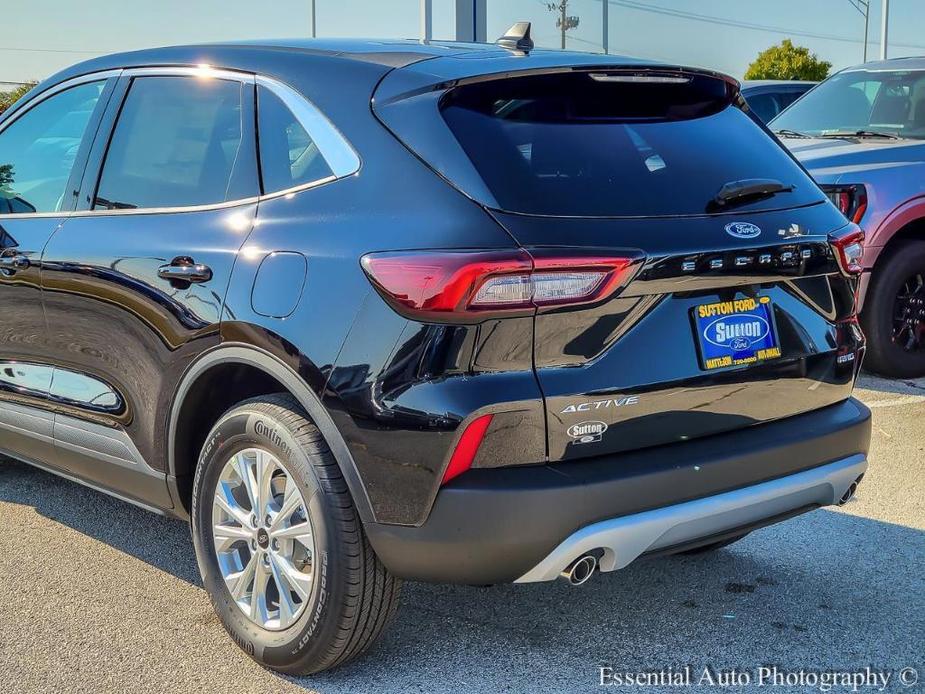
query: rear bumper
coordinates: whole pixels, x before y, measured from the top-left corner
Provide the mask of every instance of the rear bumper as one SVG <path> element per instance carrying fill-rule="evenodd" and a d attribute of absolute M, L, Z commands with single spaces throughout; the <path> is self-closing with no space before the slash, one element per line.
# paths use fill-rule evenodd
<path fill-rule="evenodd" d="M 851 398 L 843 403 L 785 420 L 684 443 L 554 465 L 472 470 L 442 489 L 426 522 L 418 527 L 370 524 L 365 527 L 374 549 L 388 569 L 402 578 L 438 582 L 480 584 L 550 580 L 585 551 L 602 550 L 601 568 L 605 571 L 621 568 L 643 554 L 695 543 L 739 528 L 749 529 L 816 507 L 836 503 L 865 469 L 870 435 L 870 411 L 861 403 Z"/>
<path fill-rule="evenodd" d="M 553 580 L 575 559 L 589 552 L 603 550 L 599 563 L 600 570 L 604 572 L 622 568 L 643 554 L 680 546 L 685 546 L 701 538 L 713 537 L 737 528 L 750 528 L 766 520 L 790 517 L 796 510 L 808 510 L 838 502 L 868 469 L 865 455 L 857 454 L 847 458 L 799 473 L 741 489 L 672 506 L 592 524 L 572 534 L 532 569 L 520 577 L 516 582 L 533 582 Z"/>

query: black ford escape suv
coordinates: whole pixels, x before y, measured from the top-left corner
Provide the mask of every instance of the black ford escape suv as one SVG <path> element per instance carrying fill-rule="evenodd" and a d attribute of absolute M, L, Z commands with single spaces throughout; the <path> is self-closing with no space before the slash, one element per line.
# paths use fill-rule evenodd
<path fill-rule="evenodd" d="M 205 587 L 234 641 L 259 662 L 285 672 L 320 672 L 358 655 L 376 639 L 397 607 L 400 579 L 479 584 L 586 579 L 646 555 L 718 547 L 766 524 L 850 497 L 866 468 L 870 413 L 850 395 L 864 349 L 854 310 L 861 237 L 747 109 L 734 80 L 718 74 L 615 57 L 532 50 L 524 39 L 499 46 L 342 41 L 274 42 L 166 48 L 100 58 L 68 69 L 42 84 L 0 119 L 0 446 L 3 452 L 155 511 L 189 520 Z"/>

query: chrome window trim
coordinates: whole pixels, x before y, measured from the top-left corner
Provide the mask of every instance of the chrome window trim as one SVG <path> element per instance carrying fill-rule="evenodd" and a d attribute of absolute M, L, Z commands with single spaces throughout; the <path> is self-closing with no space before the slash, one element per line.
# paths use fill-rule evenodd
<path fill-rule="evenodd" d="M 31 111 L 34 107 L 55 95 L 73 87 L 88 83 L 97 82 L 119 77 L 124 71 L 120 69 L 115 69 L 94 73 L 90 73 L 69 79 L 45 90 L 36 96 L 24 106 L 16 111 L 7 119 L 0 124 L 0 134 L 21 117 Z M 35 215 L 7 215 L 21 217 Z"/>
<path fill-rule="evenodd" d="M 355 174 L 360 168 L 359 156 L 347 140 L 336 127 L 311 101 L 291 87 L 277 80 L 263 76 L 256 75 L 256 85 L 264 87 L 280 99 L 286 107 L 296 118 L 311 138 L 334 175 L 327 178 L 334 180 Z M 316 185 L 317 181 L 266 194 L 274 196 L 282 195 Z"/>
<path fill-rule="evenodd" d="M 174 66 L 125 68 L 122 72 L 123 76 L 130 77 L 150 77 L 154 76 L 185 77 L 191 77 L 203 79 L 216 79 L 236 81 L 248 84 L 254 84 L 256 75 L 247 72 L 216 68 L 204 64 L 197 66 Z"/>
<path fill-rule="evenodd" d="M 292 195 L 355 174 L 360 168 L 359 156 L 347 140 L 317 107 L 293 88 L 277 80 L 247 72 L 215 68 L 205 64 L 198 66 L 184 66 L 142 67 L 115 69 L 86 74 L 68 80 L 46 90 L 20 112 L 11 116 L 9 121 L 0 124 L 0 133 L 13 122 L 37 104 L 56 93 L 80 84 L 117 77 L 180 76 L 208 79 L 223 79 L 264 86 L 282 100 L 310 135 L 332 171 L 333 175 L 286 189 L 240 199 L 205 205 L 105 210 L 80 210 L 65 212 L 49 212 L 25 214 L 0 213 L 0 219 L 62 218 L 100 216 L 117 216 L 167 214 L 203 212 L 241 206 Z M 259 141 L 259 128 L 256 134 Z"/>

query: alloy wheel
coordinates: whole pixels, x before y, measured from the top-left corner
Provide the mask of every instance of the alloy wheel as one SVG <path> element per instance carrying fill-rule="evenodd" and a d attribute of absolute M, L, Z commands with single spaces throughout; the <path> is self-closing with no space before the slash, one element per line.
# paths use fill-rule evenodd
<path fill-rule="evenodd" d="M 224 465 L 215 489 L 212 519 L 212 533 L 217 560 L 225 583 L 236 604 L 251 621 L 264 629 L 281 630 L 291 626 L 303 612 L 310 598 L 314 575 L 315 546 L 311 523 L 304 498 L 295 481 L 280 461 L 268 451 L 257 448 L 248 448 L 235 454 Z"/>
<path fill-rule="evenodd" d="M 906 279 L 898 291 L 894 304 L 892 340 L 906 351 L 916 351 L 925 348 L 925 274 L 917 273 Z"/>

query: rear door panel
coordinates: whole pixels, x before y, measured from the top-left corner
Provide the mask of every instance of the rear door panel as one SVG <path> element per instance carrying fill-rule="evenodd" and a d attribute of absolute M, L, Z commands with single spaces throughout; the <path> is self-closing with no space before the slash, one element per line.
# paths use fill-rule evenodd
<path fill-rule="evenodd" d="M 96 139 L 78 210 L 48 243 L 43 260 L 42 287 L 51 348 L 56 357 L 53 389 L 57 396 L 56 448 L 62 466 L 80 477 L 161 507 L 170 505 L 165 484 L 152 484 L 152 477 L 162 480 L 166 471 L 166 429 L 171 401 L 184 370 L 204 350 L 219 343 L 223 303 L 237 253 L 253 226 L 258 191 L 255 164 L 253 80 L 233 78 L 203 81 L 166 68 L 163 74 L 124 75 L 122 88 L 126 101 L 110 105 L 120 115 L 111 140 L 108 132 Z M 126 122 L 126 105 L 139 81 L 165 78 L 174 79 L 179 91 L 167 105 L 185 108 L 184 94 L 240 94 L 240 132 L 202 108 L 200 122 L 184 122 L 177 135 L 160 144 L 168 161 L 161 176 L 141 167 L 136 156 L 113 155 L 120 127 Z M 254 182 L 243 199 L 193 205 L 180 194 L 185 183 L 191 195 L 199 192 L 183 167 L 200 160 L 203 137 L 209 141 L 203 166 L 207 173 L 224 170 L 215 163 L 229 160 L 229 155 L 215 143 L 241 140 L 239 154 L 231 160 L 243 167 Z M 212 275 L 204 281 L 193 282 L 161 276 L 161 267 L 191 262 L 208 266 Z M 112 168 L 113 188 L 126 190 L 125 202 L 101 192 L 110 160 L 122 166 Z M 124 184 L 124 170 L 152 178 L 151 185 Z M 161 204 L 148 207 L 146 201 L 155 196 Z M 139 108 L 138 122 L 151 117 Z M 105 427 L 110 434 L 104 435 L 89 426 Z M 129 133 L 147 131 L 140 126 Z"/>

